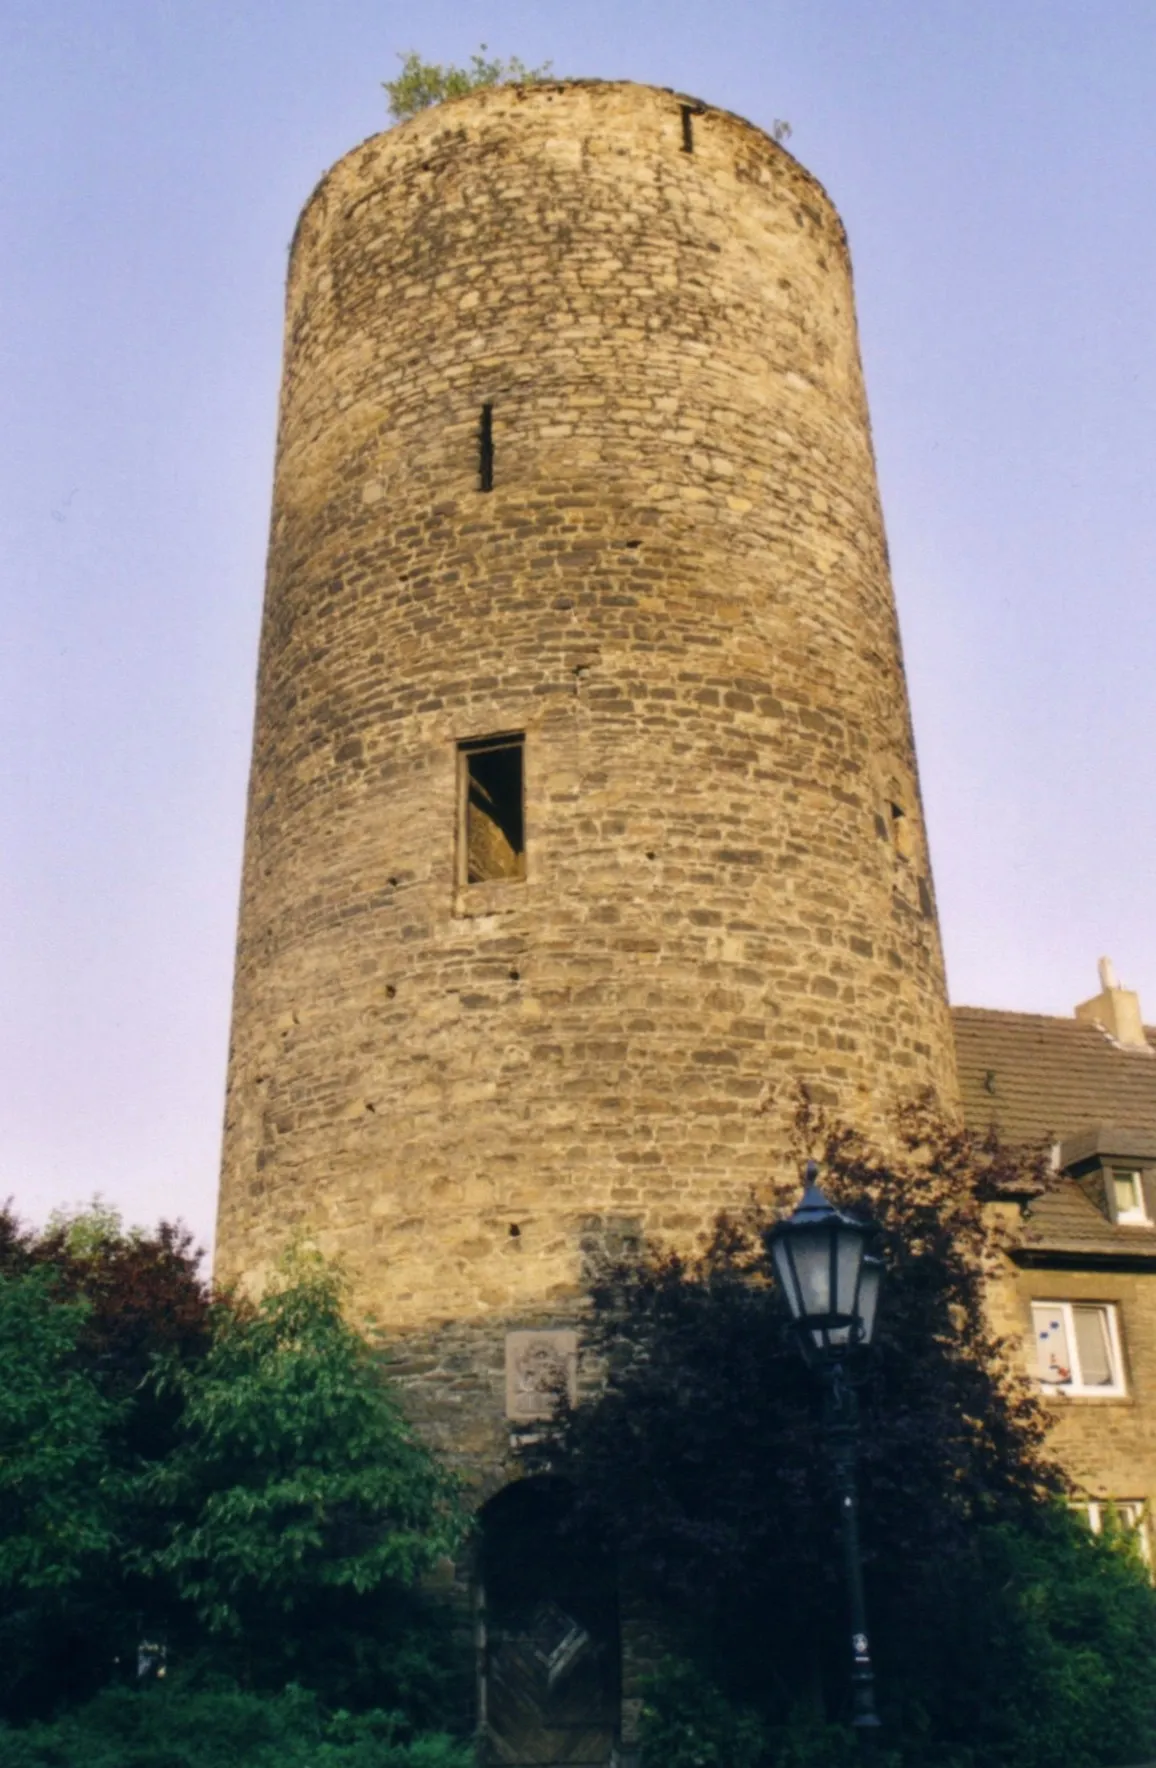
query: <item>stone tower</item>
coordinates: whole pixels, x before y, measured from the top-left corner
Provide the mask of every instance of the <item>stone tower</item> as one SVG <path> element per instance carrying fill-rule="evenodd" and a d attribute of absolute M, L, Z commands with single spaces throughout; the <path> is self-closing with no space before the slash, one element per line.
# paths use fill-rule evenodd
<path fill-rule="evenodd" d="M 891 1106 L 930 1085 L 950 1102 L 955 1084 L 944 980 L 842 226 L 825 193 L 785 150 L 745 121 L 668 92 L 626 83 L 577 82 L 474 92 L 370 140 L 337 163 L 306 206 L 293 247 L 237 971 L 219 1231 L 220 1268 L 256 1282 L 295 1230 L 345 1258 L 364 1306 L 403 1340 L 415 1407 L 494 1487 L 514 1420 L 533 1418 L 543 1375 L 569 1356 L 583 1244 L 622 1223 L 681 1242 L 781 1172 L 799 1080 L 866 1130 L 884 1131 Z"/>

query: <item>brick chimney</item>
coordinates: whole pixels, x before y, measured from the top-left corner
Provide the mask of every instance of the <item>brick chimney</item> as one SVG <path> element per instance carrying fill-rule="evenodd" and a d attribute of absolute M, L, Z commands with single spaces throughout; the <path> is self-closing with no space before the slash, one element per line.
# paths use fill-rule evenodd
<path fill-rule="evenodd" d="M 1138 995 L 1134 992 L 1120 987 L 1111 959 L 1101 958 L 1098 965 L 1102 991 L 1098 995 L 1074 1007 L 1076 1020 L 1095 1023 L 1122 1048 L 1142 1050 L 1149 1053 L 1151 1049 L 1144 1031 Z"/>

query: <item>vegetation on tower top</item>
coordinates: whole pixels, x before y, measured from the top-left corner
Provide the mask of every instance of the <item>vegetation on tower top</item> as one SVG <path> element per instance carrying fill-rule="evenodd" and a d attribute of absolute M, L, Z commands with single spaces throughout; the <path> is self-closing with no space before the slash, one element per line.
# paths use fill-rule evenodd
<path fill-rule="evenodd" d="M 550 77 L 553 63 L 547 62 L 536 68 L 529 68 L 518 58 L 487 58 L 486 44 L 481 44 L 466 67 L 424 62 L 415 50 L 399 55 L 403 67 L 396 79 L 382 83 L 388 98 L 389 114 L 394 121 L 403 121 L 436 104 L 483 87 L 513 84 L 534 84 Z"/>

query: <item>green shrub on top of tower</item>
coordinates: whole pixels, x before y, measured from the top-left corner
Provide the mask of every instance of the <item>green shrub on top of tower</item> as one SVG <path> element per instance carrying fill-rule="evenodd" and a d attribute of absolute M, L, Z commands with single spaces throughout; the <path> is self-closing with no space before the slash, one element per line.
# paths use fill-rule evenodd
<path fill-rule="evenodd" d="M 424 62 L 416 50 L 401 54 L 402 70 L 395 80 L 382 83 L 388 98 L 389 114 L 394 121 L 403 121 L 436 104 L 483 87 L 512 84 L 524 85 L 535 84 L 550 77 L 553 63 L 547 62 L 536 68 L 528 68 L 517 56 L 506 59 L 487 57 L 487 46 L 483 42 L 464 68 L 451 63 L 443 64 Z"/>

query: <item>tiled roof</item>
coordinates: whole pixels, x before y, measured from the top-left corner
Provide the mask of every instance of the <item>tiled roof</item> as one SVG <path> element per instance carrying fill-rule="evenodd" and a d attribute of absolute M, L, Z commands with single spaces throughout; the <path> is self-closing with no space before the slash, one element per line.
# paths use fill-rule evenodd
<path fill-rule="evenodd" d="M 1033 1254 L 1067 1255 L 1071 1259 L 1156 1260 L 1156 1227 L 1150 1225 L 1118 1226 L 1090 1199 L 1075 1180 L 1062 1180 L 1056 1189 L 1030 1203 L 1025 1212 L 1019 1251 L 1029 1258 Z"/>
<path fill-rule="evenodd" d="M 994 1123 L 1008 1141 L 1060 1140 L 1100 1125 L 1113 1124 L 1136 1130 L 1156 1131 L 1156 1029 L 1146 1028 L 1150 1051 L 1120 1049 L 1096 1024 L 1071 1019 L 959 1006 L 952 1011 L 960 1084 L 966 1120 L 973 1128 L 984 1129 Z"/>
<path fill-rule="evenodd" d="M 971 1008 L 955 1008 L 953 1014 L 960 1085 L 966 1120 L 976 1130 L 995 1125 L 1008 1142 L 1062 1141 L 1066 1159 L 1083 1152 L 1147 1153 L 1156 1137 L 1156 1030 L 1146 1029 L 1151 1052 L 1120 1048 L 1097 1025 L 1072 1019 Z M 1029 1205 L 1024 1221 L 1022 1253 L 1083 1258 L 1156 1258 L 1156 1228 L 1116 1226 L 1078 1184 L 1070 1180 Z"/>

